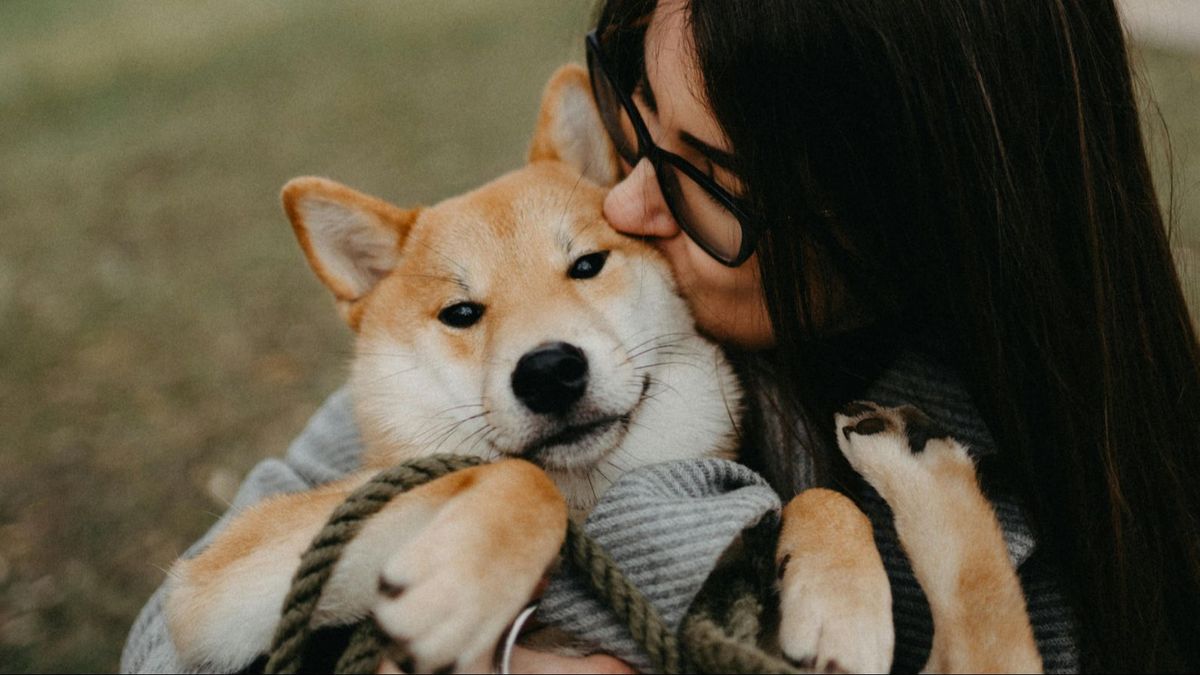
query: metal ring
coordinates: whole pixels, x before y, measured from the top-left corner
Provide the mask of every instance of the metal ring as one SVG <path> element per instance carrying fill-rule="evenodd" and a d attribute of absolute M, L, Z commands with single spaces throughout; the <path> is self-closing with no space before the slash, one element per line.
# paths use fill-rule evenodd
<path fill-rule="evenodd" d="M 494 672 L 503 675 L 509 675 L 511 671 L 511 657 L 517 639 L 523 626 L 538 608 L 538 603 L 532 603 L 520 612 L 511 625 L 505 637 L 500 649 L 495 656 L 493 666 Z"/>

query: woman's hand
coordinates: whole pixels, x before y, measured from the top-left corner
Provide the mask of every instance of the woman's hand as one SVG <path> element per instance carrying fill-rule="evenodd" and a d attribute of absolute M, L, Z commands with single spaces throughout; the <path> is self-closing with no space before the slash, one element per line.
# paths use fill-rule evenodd
<path fill-rule="evenodd" d="M 518 646 L 513 649 L 511 663 L 512 673 L 601 673 L 624 674 L 636 672 L 626 663 L 614 657 L 602 654 L 596 654 L 584 657 L 563 656 L 545 652 L 540 652 Z M 392 660 L 384 658 L 377 673 L 384 674 L 398 674 L 403 673 Z M 465 672 L 490 672 L 490 667 L 477 670 L 469 669 Z"/>
<path fill-rule="evenodd" d="M 518 646 L 514 648 L 511 663 L 513 673 L 619 673 L 624 674 L 636 672 L 626 663 L 614 657 L 603 654 L 595 654 L 584 657 L 562 656 L 545 652 L 540 652 Z"/>

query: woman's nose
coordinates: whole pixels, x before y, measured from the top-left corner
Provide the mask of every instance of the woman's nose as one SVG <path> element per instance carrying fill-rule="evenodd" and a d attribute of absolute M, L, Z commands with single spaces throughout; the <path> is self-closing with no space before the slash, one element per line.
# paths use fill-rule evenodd
<path fill-rule="evenodd" d="M 616 230 L 629 235 L 647 237 L 667 238 L 675 235 L 680 231 L 663 199 L 652 162 L 643 157 L 628 175 L 609 191 L 603 205 L 604 216 Z"/>

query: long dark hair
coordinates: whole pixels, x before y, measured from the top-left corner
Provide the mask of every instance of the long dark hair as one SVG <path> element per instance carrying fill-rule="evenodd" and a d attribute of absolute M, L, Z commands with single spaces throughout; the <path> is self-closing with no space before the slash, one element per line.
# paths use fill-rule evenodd
<path fill-rule="evenodd" d="M 926 349 L 962 376 L 1018 485 L 1040 536 L 1040 547 L 1053 555 L 1078 619 L 1085 668 L 1116 671 L 1195 670 L 1200 662 L 1200 350 L 1175 270 L 1143 143 L 1122 27 L 1112 0 L 754 0 L 692 0 L 686 10 L 708 102 L 731 142 L 748 201 L 771 228 L 757 252 L 785 379 L 817 432 L 832 445 L 830 414 L 899 349 Z M 811 330 L 829 309 L 818 284 L 838 273 L 878 319 L 872 330 L 832 337 Z M 630 60 L 641 58 L 641 40 L 654 0 L 609 0 L 598 18 Z"/>

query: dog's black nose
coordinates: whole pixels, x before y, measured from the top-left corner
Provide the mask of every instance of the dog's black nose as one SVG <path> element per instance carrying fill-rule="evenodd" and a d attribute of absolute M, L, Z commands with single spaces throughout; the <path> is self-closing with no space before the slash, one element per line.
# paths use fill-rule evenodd
<path fill-rule="evenodd" d="M 516 397 L 533 412 L 540 414 L 562 414 L 571 408 L 584 394 L 588 380 L 588 364 L 585 354 L 578 348 L 563 341 L 541 345 L 522 356 L 512 374 L 511 385 Z"/>

